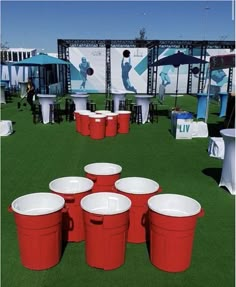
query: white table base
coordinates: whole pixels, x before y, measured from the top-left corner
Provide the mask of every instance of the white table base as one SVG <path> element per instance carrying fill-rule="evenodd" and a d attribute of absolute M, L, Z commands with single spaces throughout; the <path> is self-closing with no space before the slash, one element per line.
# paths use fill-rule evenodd
<path fill-rule="evenodd" d="M 223 138 L 225 145 L 225 151 L 222 169 L 221 177 L 220 181 L 219 186 L 224 186 L 228 189 L 231 194 L 236 195 L 236 191 L 235 170 L 235 129 L 224 129 L 220 131 L 220 132 Z"/>
<path fill-rule="evenodd" d="M 125 100 L 125 96 L 127 95 L 123 94 L 117 94 L 119 93 L 115 94 L 116 93 L 112 94 L 112 97 L 114 101 L 114 112 L 115 114 L 118 110 L 119 112 L 119 105 L 120 101 L 124 101 Z"/>
<path fill-rule="evenodd" d="M 139 95 L 135 96 L 136 100 L 136 104 L 141 106 L 142 108 L 142 122 L 143 124 L 147 122 L 148 121 L 149 107 L 150 101 L 153 96 L 145 95 Z"/>
<path fill-rule="evenodd" d="M 75 110 L 86 110 L 87 108 L 88 94 L 80 93 L 82 94 L 76 93 L 78 94 L 72 94 L 71 97 L 73 99 L 75 106 Z"/>
<path fill-rule="evenodd" d="M 56 97 L 56 95 L 38 94 L 39 102 L 41 104 L 41 108 L 42 112 L 43 123 L 46 124 L 50 122 L 50 104 L 53 104 L 54 100 Z M 54 119 L 52 115 L 52 122 L 54 122 Z"/>

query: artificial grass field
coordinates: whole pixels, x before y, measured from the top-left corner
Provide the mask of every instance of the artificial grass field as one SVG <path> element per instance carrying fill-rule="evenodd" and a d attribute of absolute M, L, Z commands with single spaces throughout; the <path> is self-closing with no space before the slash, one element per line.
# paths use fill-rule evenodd
<path fill-rule="evenodd" d="M 13 121 L 14 133 L 10 136 L 1 138 L 1 282 L 3 287 L 60 287 L 64 286 L 101 287 L 141 286 L 160 287 L 235 287 L 235 198 L 226 189 L 218 187 L 221 174 L 222 160 L 210 157 L 207 152 L 209 138 L 196 138 L 189 140 L 177 140 L 170 134 L 170 120 L 168 116 L 168 109 L 174 105 L 174 98 L 166 96 L 165 105 L 160 105 L 158 122 L 141 125 L 131 124 L 129 134 L 119 134 L 115 137 L 107 138 L 100 140 L 93 140 L 88 137 L 82 136 L 75 131 L 75 122 L 66 122 L 44 125 L 40 123 L 34 124 L 28 107 L 23 111 L 17 111 L 17 104 L 18 98 L 14 97 L 12 102 L 1 106 L 1 119 Z M 13 213 L 8 213 L 8 207 L 14 199 L 23 195 L 36 192 L 49 192 L 49 182 L 56 178 L 66 176 L 84 176 L 84 165 L 94 162 L 109 162 L 121 165 L 123 169 L 120 177 L 137 176 L 146 177 L 157 181 L 163 189 L 163 193 L 175 193 L 189 196 L 197 200 L 205 211 L 205 216 L 198 219 L 195 233 L 191 264 L 190 268 L 180 273 L 169 273 L 161 271 L 152 265 L 149 258 L 146 244 L 127 244 L 125 264 L 116 270 L 106 271 L 89 267 L 85 260 L 85 242 L 67 244 L 61 259 L 58 265 L 48 270 L 38 271 L 31 271 L 22 266 L 19 255 L 16 229 Z M 211 103 L 209 117 L 209 136 L 220 136 L 219 132 L 223 127 L 223 120 L 218 117 L 219 107 L 217 103 Z M 190 96 L 178 97 L 178 104 L 182 109 L 195 113 L 197 108 L 197 98 Z M 97 109 L 104 109 L 104 95 L 90 95 L 97 104 Z"/>

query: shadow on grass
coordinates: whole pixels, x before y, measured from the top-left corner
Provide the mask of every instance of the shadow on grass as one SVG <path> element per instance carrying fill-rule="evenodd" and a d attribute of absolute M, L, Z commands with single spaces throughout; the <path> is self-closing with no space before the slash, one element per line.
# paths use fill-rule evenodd
<path fill-rule="evenodd" d="M 221 137 L 220 130 L 224 129 L 225 127 L 224 128 L 224 123 L 222 122 L 219 122 L 215 123 L 208 123 L 208 128 L 209 136 L 212 137 Z"/>
<path fill-rule="evenodd" d="M 211 177 L 215 180 L 217 184 L 219 184 L 221 176 L 222 168 L 205 168 L 207 169 L 203 169 L 202 172 L 205 175 Z"/>

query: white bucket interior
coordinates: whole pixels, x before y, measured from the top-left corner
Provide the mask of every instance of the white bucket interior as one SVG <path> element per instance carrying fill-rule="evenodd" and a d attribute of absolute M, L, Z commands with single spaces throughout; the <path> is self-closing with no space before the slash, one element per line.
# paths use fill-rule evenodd
<path fill-rule="evenodd" d="M 127 211 L 131 206 L 131 200 L 125 196 L 118 194 L 110 192 L 98 192 L 100 193 L 96 193 L 85 196 L 81 201 L 81 206 L 85 211 L 101 215 L 107 215 L 118 214 Z"/>
<path fill-rule="evenodd" d="M 118 113 L 114 113 L 110 112 L 106 114 L 107 117 L 111 117 L 118 116 Z"/>
<path fill-rule="evenodd" d="M 159 184 L 156 182 L 150 179 L 141 177 L 126 177 L 128 178 L 123 178 L 116 181 L 115 184 L 116 189 L 117 189 L 120 191 L 132 194 L 147 194 L 156 192 L 159 188 Z"/>
<path fill-rule="evenodd" d="M 106 163 L 100 162 L 102 163 L 95 163 L 89 164 L 84 167 L 84 171 L 90 174 L 99 175 L 111 175 L 120 173 L 122 170 L 121 166 L 120 166 L 116 164 L 110 163 Z"/>
<path fill-rule="evenodd" d="M 112 112 L 108 110 L 96 110 L 95 113 L 98 114 L 109 114 Z"/>
<path fill-rule="evenodd" d="M 58 195 L 51 193 L 33 193 L 31 194 L 25 195 L 18 198 L 13 201 L 11 205 L 13 211 L 20 214 L 25 215 L 30 215 L 32 216 L 48 214 L 55 212 L 63 208 L 65 202 L 64 198 Z"/>
<path fill-rule="evenodd" d="M 121 111 L 116 112 L 119 114 L 131 114 L 131 112 L 130 111 L 126 111 L 123 110 Z"/>
<path fill-rule="evenodd" d="M 95 183 L 91 180 L 84 177 L 61 177 L 63 178 L 58 178 L 54 180 L 49 183 L 49 189 L 54 192 L 65 194 L 73 194 L 85 192 L 91 190 L 94 184 Z"/>
<path fill-rule="evenodd" d="M 201 205 L 195 200 L 189 197 L 181 195 L 173 194 L 159 194 L 161 195 L 156 195 L 152 197 L 148 200 L 148 205 L 151 210 L 160 214 L 176 217 L 184 217 L 191 216 L 195 215 L 199 213 L 201 209 Z"/>
<path fill-rule="evenodd" d="M 89 115 L 94 114 L 94 113 L 88 110 L 76 110 L 76 113 L 79 113 L 81 115 Z"/>
<path fill-rule="evenodd" d="M 90 114 L 89 117 L 92 118 L 98 118 L 98 119 L 102 118 L 106 118 L 106 115 L 104 114 L 99 114 L 93 113 L 95 114 Z"/>

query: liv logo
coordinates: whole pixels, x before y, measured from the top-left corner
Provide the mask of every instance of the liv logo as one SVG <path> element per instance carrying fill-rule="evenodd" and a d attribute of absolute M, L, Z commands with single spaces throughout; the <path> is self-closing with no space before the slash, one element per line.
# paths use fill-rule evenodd
<path fill-rule="evenodd" d="M 190 125 L 188 124 L 189 125 L 183 124 L 185 125 L 178 125 L 179 132 L 181 132 L 185 133 L 189 132 Z"/>

